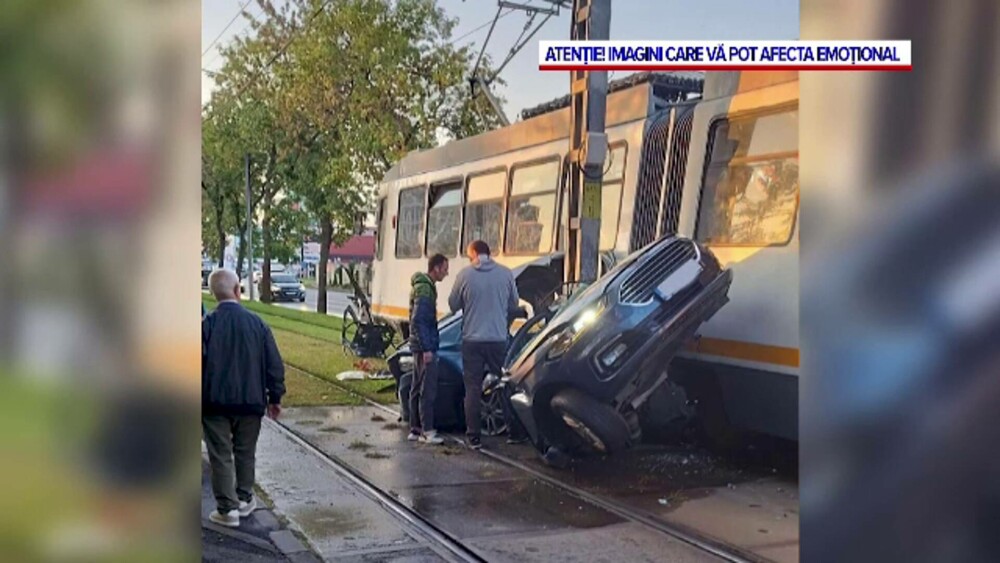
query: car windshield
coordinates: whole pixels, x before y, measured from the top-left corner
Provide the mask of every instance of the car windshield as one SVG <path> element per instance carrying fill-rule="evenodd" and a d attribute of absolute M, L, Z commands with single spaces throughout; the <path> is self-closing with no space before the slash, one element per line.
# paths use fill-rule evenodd
<path fill-rule="evenodd" d="M 533 353 L 538 346 L 554 331 L 571 322 L 584 310 L 591 306 L 604 295 L 605 290 L 610 283 L 626 268 L 646 252 L 646 251 L 656 243 L 653 243 L 627 257 L 594 283 L 586 287 L 577 290 L 564 302 L 560 305 L 558 311 L 541 331 L 528 343 L 524 346 L 513 363 L 515 364 L 521 361 L 523 356 Z"/>
<path fill-rule="evenodd" d="M 297 283 L 298 281 L 294 276 L 288 275 L 272 275 L 272 281 L 275 283 L 281 283 L 285 284 L 292 283 Z"/>

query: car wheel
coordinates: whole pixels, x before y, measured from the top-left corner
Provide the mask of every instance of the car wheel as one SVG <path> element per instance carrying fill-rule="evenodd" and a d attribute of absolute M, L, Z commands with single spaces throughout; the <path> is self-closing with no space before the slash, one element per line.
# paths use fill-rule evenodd
<path fill-rule="evenodd" d="M 497 436 L 507 432 L 507 426 L 504 414 L 503 398 L 499 390 L 493 389 L 483 395 L 482 400 L 481 414 L 482 424 L 482 434 L 489 436 Z"/>
<path fill-rule="evenodd" d="M 576 389 L 566 389 L 557 393 L 550 402 L 551 407 L 556 415 L 588 449 L 600 454 L 610 454 L 625 449 L 631 445 L 631 434 L 627 422 L 614 410 L 609 406 Z"/>

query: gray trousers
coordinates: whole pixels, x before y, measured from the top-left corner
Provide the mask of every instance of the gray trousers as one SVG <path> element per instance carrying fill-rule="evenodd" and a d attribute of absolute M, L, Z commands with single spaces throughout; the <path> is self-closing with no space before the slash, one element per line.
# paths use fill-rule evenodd
<path fill-rule="evenodd" d="M 438 380 L 438 363 L 436 355 L 430 363 L 424 364 L 423 354 L 418 352 L 414 357 L 414 372 L 410 387 L 409 404 L 410 426 L 412 431 L 427 432 L 435 430 L 434 423 L 434 407 L 437 394 Z"/>
<path fill-rule="evenodd" d="M 481 425 L 482 391 L 483 381 L 486 373 L 502 374 L 502 367 L 506 352 L 507 342 L 464 342 L 462 346 L 463 378 L 465 389 L 464 407 L 466 422 L 466 434 L 470 437 L 481 437 Z"/>
<path fill-rule="evenodd" d="M 211 469 L 211 481 L 219 512 L 224 514 L 239 507 L 240 501 L 248 502 L 252 497 L 255 478 L 255 452 L 261 425 L 261 416 L 244 416 L 202 415 L 204 437 L 208 452 Z"/>

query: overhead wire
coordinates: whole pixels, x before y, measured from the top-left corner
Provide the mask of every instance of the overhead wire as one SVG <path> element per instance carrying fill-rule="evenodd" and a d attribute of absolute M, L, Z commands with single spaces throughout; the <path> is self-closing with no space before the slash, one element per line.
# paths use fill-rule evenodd
<path fill-rule="evenodd" d="M 253 74 L 242 86 L 244 89 L 260 78 L 270 67 L 288 48 L 298 36 L 298 32 L 306 30 L 318 16 L 321 13 L 332 3 L 332 0 L 327 0 L 311 13 L 302 26 L 292 29 L 287 39 L 266 63 Z"/>
<path fill-rule="evenodd" d="M 250 20 L 245 23 L 240 29 L 233 34 L 235 36 L 242 34 L 251 24 L 254 18 L 255 18 L 263 14 L 259 9 L 257 13 L 247 12 L 250 16 Z M 221 50 L 217 49 L 211 59 L 205 63 L 204 63 L 203 67 L 210 67 L 221 55 Z"/>
<path fill-rule="evenodd" d="M 228 23 L 202 53 L 203 58 L 221 38 L 226 31 L 230 28 L 237 19 L 245 10 L 253 0 L 247 0 Z"/>
<path fill-rule="evenodd" d="M 516 11 L 515 9 L 509 9 L 500 15 L 499 18 L 487 20 L 482 24 L 466 33 L 448 42 L 452 44 L 452 45 L 472 35 L 497 21 L 506 17 Z"/>

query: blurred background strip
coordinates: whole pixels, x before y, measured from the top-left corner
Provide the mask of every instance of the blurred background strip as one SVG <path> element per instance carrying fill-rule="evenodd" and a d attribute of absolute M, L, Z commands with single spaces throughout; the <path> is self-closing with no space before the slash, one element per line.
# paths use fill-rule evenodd
<path fill-rule="evenodd" d="M 805 561 L 995 561 L 1000 542 L 1000 453 L 995 446 L 1000 435 L 1000 347 L 1000 152 L 1000 4 L 994 1 L 947 2 L 932 0 L 901 1 L 805 0 L 801 6 L 803 39 L 912 39 L 913 73 L 802 73 L 801 153 L 803 256 L 801 307 L 804 379 L 801 391 L 801 449 L 802 555 Z"/>
<path fill-rule="evenodd" d="M 197 510 L 199 478 L 198 382 L 199 358 L 198 290 L 189 283 L 199 250 L 200 105 L 199 101 L 200 3 L 190 0 L 172 0 L 154 3 L 112 0 L 12 0 L 0 6 L 0 70 L 0 286 L 0 453 L 6 461 L 0 471 L 0 546 L 9 560 L 73 559 L 182 560 L 199 558 L 199 540 L 191 519 Z"/>

